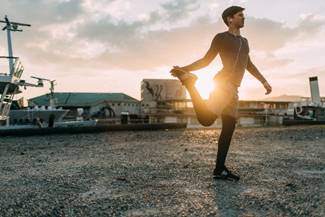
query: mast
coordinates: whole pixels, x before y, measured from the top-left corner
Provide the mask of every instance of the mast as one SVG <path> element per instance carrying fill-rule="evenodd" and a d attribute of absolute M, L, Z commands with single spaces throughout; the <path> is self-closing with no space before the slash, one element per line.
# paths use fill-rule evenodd
<path fill-rule="evenodd" d="M 8 52 L 9 73 L 12 76 L 14 72 L 14 59 L 16 59 L 13 55 L 13 49 L 12 44 L 11 31 L 16 32 L 21 32 L 24 30 L 17 28 L 21 26 L 28 27 L 32 26 L 29 24 L 14 22 L 9 21 L 9 20 L 6 14 L 5 19 L 6 20 L 0 20 L 0 23 L 4 23 L 6 24 L 2 29 L 4 32 L 6 29 L 7 33 L 7 36 Z"/>

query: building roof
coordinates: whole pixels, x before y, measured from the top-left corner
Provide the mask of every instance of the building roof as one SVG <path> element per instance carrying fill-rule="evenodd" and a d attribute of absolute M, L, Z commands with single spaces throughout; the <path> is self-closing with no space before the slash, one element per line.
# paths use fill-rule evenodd
<path fill-rule="evenodd" d="M 127 95 L 123 93 L 97 93 L 77 92 L 56 92 L 58 93 L 54 93 L 54 102 L 56 106 L 71 107 L 86 106 L 90 106 L 95 105 L 104 101 L 113 102 L 139 102 L 138 100 Z M 43 105 L 48 106 L 49 104 L 50 94 L 45 94 L 40 96 L 29 99 L 28 102 L 29 106 L 36 105 L 40 106 Z"/>

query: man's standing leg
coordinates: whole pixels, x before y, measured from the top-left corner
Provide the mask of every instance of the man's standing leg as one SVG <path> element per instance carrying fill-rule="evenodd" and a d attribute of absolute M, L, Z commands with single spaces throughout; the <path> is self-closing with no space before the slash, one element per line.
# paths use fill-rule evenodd
<path fill-rule="evenodd" d="M 222 128 L 218 143 L 218 150 L 216 162 L 216 167 L 214 171 L 214 176 L 215 178 L 226 179 L 239 180 L 239 176 L 233 174 L 225 167 L 225 163 L 227 155 L 231 142 L 232 137 L 236 126 L 236 118 L 228 115 L 223 115 L 221 116 L 222 120 Z"/>

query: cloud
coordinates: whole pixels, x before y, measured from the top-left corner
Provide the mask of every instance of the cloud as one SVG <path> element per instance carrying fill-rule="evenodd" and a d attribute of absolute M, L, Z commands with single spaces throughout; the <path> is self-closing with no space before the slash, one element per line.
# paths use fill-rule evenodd
<path fill-rule="evenodd" d="M 8 1 L 1 1 L 0 14 L 0 20 L 7 14 L 13 21 L 31 23 L 33 28 L 24 28 L 24 33 L 13 33 L 14 54 L 20 56 L 26 69 L 24 76 L 37 75 L 57 79 L 59 83 L 58 90 L 94 91 L 104 90 L 101 85 L 105 86 L 105 91 L 122 90 L 128 93 L 136 93 L 138 89 L 138 82 L 144 77 L 160 78 L 168 75 L 169 66 L 187 64 L 203 56 L 209 47 L 212 39 L 216 33 L 225 31 L 226 27 L 220 19 L 220 14 L 231 2 L 210 0 L 203 1 L 195 0 L 157 0 L 153 1 L 139 0 L 16 0 Z M 242 35 L 249 39 L 250 44 L 252 60 L 267 78 L 273 81 L 275 93 L 286 91 L 297 92 L 306 90 L 299 86 L 308 82 L 304 79 L 312 75 L 318 75 L 321 83 L 324 72 L 322 61 L 322 39 L 325 32 L 324 23 L 323 9 L 320 5 L 320 0 L 317 7 L 306 2 L 294 4 L 292 0 L 292 14 L 287 13 L 287 4 L 280 8 L 275 7 L 262 13 L 260 8 L 265 9 L 265 5 L 273 5 L 272 1 L 261 2 L 257 0 L 242 3 L 248 15 L 245 27 L 242 31 Z M 203 70 L 203 74 L 215 73 L 220 66 L 219 62 Z M 0 47 L 1 55 L 6 55 L 5 32 L 3 32 Z M 127 85 L 121 82 L 113 82 L 132 77 Z M 256 82 L 256 88 L 262 89 L 260 84 Z M 248 93 L 252 96 L 256 96 L 255 91 Z M 7 66 L 1 67 L 1 71 L 7 70 Z M 82 83 L 88 81 L 87 87 Z M 236 4 L 242 1 L 236 0 Z"/>
<path fill-rule="evenodd" d="M 274 53 L 270 52 L 254 52 L 250 54 L 252 60 L 259 69 L 260 70 L 264 71 L 265 70 L 272 69 L 276 69 L 284 67 L 289 65 L 289 64 L 294 62 L 294 60 L 290 58 L 284 58 L 276 56 Z"/>
<path fill-rule="evenodd" d="M 208 16 L 202 16 L 181 25 L 174 25 L 179 20 L 187 20 L 193 12 L 199 10 L 201 3 L 196 0 L 183 0 L 171 1 L 162 4 L 155 10 L 148 13 L 145 19 L 131 20 L 117 19 L 115 15 L 120 10 L 129 10 L 126 5 L 117 4 L 120 0 L 97 1 L 93 2 L 88 0 L 81 1 L 73 0 L 68 1 L 36 0 L 32 2 L 25 0 L 5 2 L 8 9 L 16 8 L 24 17 L 30 16 L 29 21 L 42 25 L 27 31 L 24 37 L 17 36 L 15 40 L 20 53 L 27 58 L 38 63 L 61 64 L 63 68 L 68 67 L 93 68 L 97 67 L 120 68 L 127 70 L 151 70 L 161 67 L 188 63 L 202 57 L 209 47 L 212 39 L 217 32 L 225 31 L 226 27 L 221 20 L 213 20 Z M 325 22 L 323 18 L 312 15 L 305 15 L 296 27 L 288 27 L 284 23 L 264 18 L 248 17 L 243 33 L 249 40 L 254 61 L 263 69 L 286 66 L 293 61 L 289 58 L 279 58 L 273 53 L 294 40 L 304 40 L 316 34 Z M 108 11 L 108 7 L 116 4 L 115 12 Z"/>
<path fill-rule="evenodd" d="M 78 16 L 82 14 L 83 11 L 81 5 L 81 1 L 77 0 L 68 0 L 70 1 L 63 0 L 59 1 L 53 0 L 32 0 L 34 1 L 26 0 L 13 0 L 9 1 L 2 1 L 0 11 L 1 19 L 4 15 L 8 15 L 11 19 L 23 22 L 27 22 L 32 24 L 36 26 L 40 26 L 54 23 L 63 22 L 68 22 L 74 19 Z"/>
<path fill-rule="evenodd" d="M 153 56 L 150 52 L 150 46 L 152 46 L 152 51 L 157 50 L 155 41 L 159 41 L 160 33 L 170 38 L 165 30 L 152 31 L 149 27 L 161 22 L 168 22 L 177 20 L 176 13 L 181 12 L 185 14 L 196 9 L 192 8 L 196 1 L 190 0 L 189 1 L 183 0 L 176 1 L 176 4 L 172 2 L 163 4 L 160 10 L 150 12 L 146 19 L 132 21 L 128 21 L 121 19 L 117 19 L 109 13 L 105 13 L 106 8 L 111 4 L 118 2 L 118 0 L 90 2 L 86 0 L 77 4 L 78 1 L 65 1 L 61 2 L 49 1 L 46 8 L 51 8 L 45 16 L 43 9 L 39 14 L 31 14 L 30 20 L 32 22 L 40 16 L 44 18 L 39 20 L 44 23 L 37 22 L 40 27 L 33 25 L 33 29 L 24 31 L 24 37 L 15 34 L 14 41 L 16 47 L 19 47 L 19 54 L 39 63 L 46 64 L 56 63 L 70 67 L 91 65 L 96 64 L 112 67 L 116 66 L 128 69 L 135 67 L 134 60 L 138 59 L 141 53 Z M 5 6 L 9 9 L 15 5 L 19 12 L 27 3 L 27 1 L 19 1 Z M 45 1 L 37 0 L 26 9 L 30 12 L 32 7 L 37 9 L 45 6 Z M 84 17 L 89 13 L 97 13 L 101 7 L 101 16 L 94 16 Z M 148 60 L 148 62 L 156 62 L 156 64 L 145 64 L 153 67 L 161 65 L 155 61 Z M 93 11 L 90 10 L 90 3 L 94 3 Z M 60 23 L 62 17 L 69 18 Z M 101 58 L 97 58 L 99 54 L 103 54 Z M 69 11 L 74 11 L 71 15 Z M 130 66 L 124 63 L 130 63 Z M 151 44 L 146 45 L 147 42 Z"/>
<path fill-rule="evenodd" d="M 179 19 L 186 18 L 190 15 L 190 13 L 199 9 L 200 7 L 200 3 L 199 5 L 198 0 L 176 0 L 165 3 L 161 5 L 163 9 L 167 12 L 168 18 L 166 18 L 170 21 L 174 21 Z"/>
<path fill-rule="evenodd" d="M 254 40 L 249 40 L 251 45 L 254 49 L 263 51 L 270 52 L 283 47 L 288 43 L 298 39 L 303 40 L 319 32 L 320 28 L 325 24 L 325 19 L 317 19 L 317 16 L 313 15 L 310 15 L 303 18 L 300 22 L 297 27 L 292 28 L 288 27 L 283 23 L 263 18 L 253 18 L 249 17 L 247 20 L 247 24 L 244 31 L 248 39 L 252 39 Z"/>
<path fill-rule="evenodd" d="M 175 28 L 171 30 L 159 30 L 140 33 L 139 29 L 142 26 L 137 23 L 128 26 L 128 28 L 124 28 L 122 33 L 117 29 L 115 27 L 111 28 L 110 35 L 101 39 L 103 43 L 111 44 L 113 40 L 115 45 L 120 44 L 116 52 L 107 52 L 101 57 L 97 58 L 97 61 L 101 61 L 131 70 L 153 69 L 154 68 L 174 64 L 184 57 L 194 57 L 202 54 L 202 52 L 208 48 L 214 35 L 214 28 L 215 24 L 210 23 L 209 19 L 205 18 L 201 18 L 188 26 Z M 188 60 L 190 58 L 184 58 Z"/>
<path fill-rule="evenodd" d="M 297 72 L 294 72 L 290 74 L 283 74 L 278 78 L 285 79 L 289 79 L 287 78 L 294 79 L 305 79 L 309 77 L 316 76 L 322 77 L 325 73 L 325 66 L 320 66 L 318 67 L 309 67 L 306 69 L 301 70 Z"/>
<path fill-rule="evenodd" d="M 107 45 L 116 45 L 116 52 L 110 52 L 109 50 L 96 60 L 131 70 L 138 70 L 154 68 L 168 65 L 172 65 L 179 62 L 191 61 L 204 55 L 209 46 L 214 34 L 225 30 L 225 26 L 220 20 L 216 22 L 206 17 L 202 17 L 185 26 L 178 27 L 168 30 L 163 29 L 154 31 L 144 32 L 141 31 L 145 26 L 151 23 L 150 19 L 145 22 L 139 22 L 129 23 L 121 22 L 113 24 L 108 18 L 103 24 L 99 22 L 97 27 L 98 31 L 86 31 L 81 31 L 80 37 L 90 37 L 94 40 L 98 40 Z M 263 62 L 263 69 L 285 66 L 293 61 L 287 58 L 278 58 L 272 53 L 283 47 L 289 42 L 299 39 L 302 40 L 318 32 L 319 27 L 323 25 L 323 21 L 316 20 L 311 16 L 304 18 L 298 27 L 292 28 L 287 27 L 282 23 L 266 19 L 248 18 L 245 33 L 250 42 L 251 50 L 267 53 Z"/>

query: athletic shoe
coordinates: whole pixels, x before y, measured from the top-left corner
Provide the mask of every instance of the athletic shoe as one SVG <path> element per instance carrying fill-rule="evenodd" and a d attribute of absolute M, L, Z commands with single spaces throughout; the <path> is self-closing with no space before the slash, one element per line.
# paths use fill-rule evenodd
<path fill-rule="evenodd" d="M 216 168 L 213 173 L 214 177 L 212 178 L 217 179 L 221 179 L 235 181 L 239 181 L 240 177 L 239 176 L 234 174 L 225 167 L 224 168 L 224 169 L 220 171 L 219 172 Z"/>
<path fill-rule="evenodd" d="M 187 71 L 183 70 L 180 68 L 173 68 L 170 72 L 171 74 L 179 79 L 183 85 L 194 85 L 197 79 L 197 76 Z"/>

